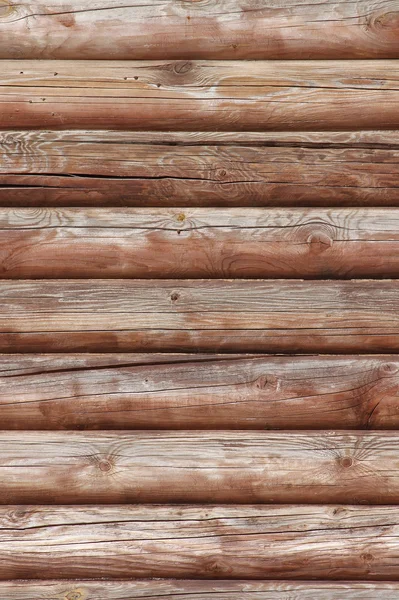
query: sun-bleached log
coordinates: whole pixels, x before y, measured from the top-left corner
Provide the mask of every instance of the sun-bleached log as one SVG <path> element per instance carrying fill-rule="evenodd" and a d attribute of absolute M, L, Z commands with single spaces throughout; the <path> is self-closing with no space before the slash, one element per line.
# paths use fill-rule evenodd
<path fill-rule="evenodd" d="M 399 470 L 397 458 L 399 450 L 399 435 L 395 432 L 281 432 L 228 431 L 206 432 L 169 431 L 99 432 L 21 432 L 1 431 L 0 435 L 1 455 L 0 474 L 2 486 L 0 504 L 65 504 L 162 503 L 318 503 L 362 503 L 383 504 L 399 502 Z"/>
<path fill-rule="evenodd" d="M 229 429 L 399 429 L 398 399 L 399 361 L 396 355 L 380 356 L 291 357 L 236 355 L 164 354 L 115 354 L 0 355 L 0 412 L 2 429 L 14 430 L 103 429 L 195 429 L 206 430 Z"/>
<path fill-rule="evenodd" d="M 297 600 L 343 600 L 397 600 L 399 592 L 399 583 L 375 582 L 335 582 L 323 581 L 303 582 L 299 581 L 219 580 L 153 580 L 117 581 L 78 580 L 62 581 L 0 581 L 0 594 L 9 600 L 67 600 L 157 600 L 161 597 L 167 600 L 218 600 L 222 597 L 231 600 L 285 600 L 292 595 Z"/>
<path fill-rule="evenodd" d="M 3 60 L 0 64 L 0 129 L 42 128 L 59 129 L 96 129 L 244 131 L 330 130 L 395 129 L 399 128 L 399 60 L 355 61 L 97 61 L 41 61 Z"/>
<path fill-rule="evenodd" d="M 298 353 L 303 352 L 340 353 L 395 352 L 399 350 L 399 284 L 396 280 L 358 281 L 236 280 L 96 280 L 0 281 L 0 352 L 120 351 L 173 351 Z"/>
<path fill-rule="evenodd" d="M 253 59 L 266 58 L 398 58 L 398 8 L 395 0 L 359 0 L 355 2 L 329 0 L 321 4 L 315 0 L 287 3 L 282 0 L 205 0 L 193 2 L 179 2 L 175 0 L 160 0 L 155 3 L 131 0 L 125 5 L 117 0 L 103 0 L 94 4 L 91 0 L 45 0 L 37 6 L 24 1 L 2 0 L 0 7 L 0 58 L 138 59 L 193 58 Z"/>
<path fill-rule="evenodd" d="M 34 131 L 0 131 L 0 206 L 93 206 L 179 207 L 196 206 L 249 206 L 399 206 L 399 191 L 397 177 L 399 166 L 399 135 L 397 131 L 317 132 L 170 132 L 82 131 Z"/>
<path fill-rule="evenodd" d="M 399 523 L 397 506 L 366 507 L 362 506 L 231 506 L 143 506 L 123 505 L 74 507 L 18 506 L 0 507 L 0 579 L 41 579 L 44 572 L 47 578 L 140 578 L 251 579 L 286 579 L 289 572 L 291 579 L 367 580 L 398 580 Z"/>
<path fill-rule="evenodd" d="M 397 277 L 399 273 L 399 209 L 263 209 L 239 208 L 223 209 L 199 208 L 177 209 L 66 209 L 18 209 L 0 208 L 0 279 L 43 278 L 205 278 L 316 278 Z"/>

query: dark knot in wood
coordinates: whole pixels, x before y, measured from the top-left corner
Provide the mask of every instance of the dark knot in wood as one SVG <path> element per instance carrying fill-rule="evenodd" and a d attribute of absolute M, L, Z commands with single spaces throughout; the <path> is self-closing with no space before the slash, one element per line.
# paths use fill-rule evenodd
<path fill-rule="evenodd" d="M 386 364 L 382 364 L 379 368 L 379 374 L 384 377 L 387 377 L 395 375 L 398 371 L 398 367 L 393 363 L 384 363 Z"/>

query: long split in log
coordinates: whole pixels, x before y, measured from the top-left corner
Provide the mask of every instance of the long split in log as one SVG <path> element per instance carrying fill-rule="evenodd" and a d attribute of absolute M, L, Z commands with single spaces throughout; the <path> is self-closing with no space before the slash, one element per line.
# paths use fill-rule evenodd
<path fill-rule="evenodd" d="M 161 206 L 185 207 L 190 206 L 336 206 L 398 206 L 399 134 L 393 131 L 329 132 L 233 132 L 177 132 L 74 131 L 0 131 L 0 206 L 14 207 L 19 206 L 136 206 L 140 207 Z"/>

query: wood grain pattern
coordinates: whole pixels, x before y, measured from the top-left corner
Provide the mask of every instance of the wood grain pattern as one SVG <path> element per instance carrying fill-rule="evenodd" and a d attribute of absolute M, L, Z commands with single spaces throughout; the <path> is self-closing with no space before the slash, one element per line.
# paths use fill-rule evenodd
<path fill-rule="evenodd" d="M 70 281 L 66 280 L 30 281 L 0 281 L 0 350 L 8 352 L 97 351 L 165 351 L 290 352 L 356 353 L 377 352 L 396 352 L 399 348 L 399 283 L 395 281 L 357 281 L 321 282 L 242 280 L 100 280 Z"/>
<path fill-rule="evenodd" d="M 260 131 L 265 130 L 326 130 L 395 129 L 399 127 L 399 60 L 374 61 L 114 61 L 35 61 L 11 60 L 0 63 L 0 128 L 119 129 Z"/>
<path fill-rule="evenodd" d="M 318 278 L 395 277 L 399 276 L 399 209 L 213 209 L 207 208 L 169 209 L 18 209 L 0 208 L 0 279 L 29 278 L 173 278 Z"/>
<path fill-rule="evenodd" d="M 144 506 L 76 507 L 0 507 L 0 579 L 41 578 L 44 571 L 47 577 L 70 578 L 98 577 L 119 578 L 167 577 L 217 579 L 286 579 L 288 572 L 293 579 L 368 580 L 394 580 L 398 578 L 398 562 L 399 528 L 397 507 L 291 506 L 258 506 L 237 507 Z"/>
<path fill-rule="evenodd" d="M 0 206 L 176 206 L 329 206 L 351 205 L 384 206 L 398 206 L 399 134 L 394 131 L 328 132 L 154 132 L 96 131 L 2 131 L 0 135 Z"/>
<path fill-rule="evenodd" d="M 0 504 L 43 504 L 184 503 L 294 503 L 393 504 L 399 502 L 399 470 L 397 458 L 399 450 L 399 435 L 395 432 L 290 432 L 231 432 L 227 431 L 209 432 L 180 431 L 90 432 L 19 432 L 1 431 L 0 436 L 1 453 L 0 474 L 2 489 Z"/>
<path fill-rule="evenodd" d="M 43 2 L 36 7 L 25 1 L 2 0 L 0 15 L 0 58 L 96 58 L 100 59 L 179 58 L 326 58 L 398 57 L 398 6 L 394 0 L 360 0 L 356 2 L 329 0 L 321 5 L 317 0 L 287 3 L 282 0 L 236 0 L 183 2 L 160 0 L 155 3 L 131 0 L 126 5 L 116 0 L 106 0 L 94 3 L 90 0 L 52 0 Z"/>
<path fill-rule="evenodd" d="M 88 429 L 315 429 L 399 429 L 398 401 L 399 397 L 399 358 L 395 355 L 382 356 L 288 357 L 237 355 L 127 354 L 117 353 L 105 355 L 80 354 L 50 355 L 0 355 L 0 420 L 2 429 L 15 430 Z"/>
<path fill-rule="evenodd" d="M 246 580 L 242 581 L 226 580 L 159 580 L 113 581 L 74 580 L 70 581 L 0 581 L 0 594 L 9 600 L 157 600 L 161 597 L 170 600 L 214 600 L 221 597 L 226 600 L 306 600 L 344 600 L 397 600 L 399 589 L 399 583 L 371 582 L 336 582 L 262 581 Z"/>

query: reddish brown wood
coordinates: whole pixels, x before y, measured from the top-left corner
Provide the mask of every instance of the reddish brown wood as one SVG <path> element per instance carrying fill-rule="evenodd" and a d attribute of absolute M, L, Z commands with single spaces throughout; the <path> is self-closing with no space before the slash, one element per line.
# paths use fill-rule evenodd
<path fill-rule="evenodd" d="M 328 130 L 397 129 L 399 125 L 399 62 L 394 60 L 374 61 L 171 61 L 11 61 L 2 61 L 0 76 L 0 128 L 5 129 L 27 128 L 78 129 L 197 130 L 251 131 L 280 130 Z"/>
<path fill-rule="evenodd" d="M 47 578 L 122 578 L 165 577 L 215 579 L 286 579 L 288 572 L 293 579 L 368 580 L 397 580 L 399 575 L 398 561 L 399 531 L 397 506 L 374 507 L 312 506 L 238 506 L 234 507 L 168 506 L 125 506 L 58 507 L 28 506 L 0 507 L 0 579 L 30 578 L 41 579 L 45 571 Z"/>
<path fill-rule="evenodd" d="M 367 357 L 280 357 L 239 355 L 117 354 L 104 355 L 80 354 L 40 355 L 0 355 L 0 411 L 2 428 L 18 430 L 61 429 L 268 429 L 347 429 L 368 428 L 397 429 L 399 425 L 398 403 L 399 361 L 395 355 Z"/>
<path fill-rule="evenodd" d="M 2 0 L 0 14 L 0 58 L 136 59 L 141 58 L 221 58 L 225 59 L 244 58 L 375 58 L 398 57 L 398 8 L 395 0 L 359 0 L 355 2 L 329 0 L 321 4 L 315 0 L 309 0 L 305 3 L 295 1 L 288 4 L 282 0 L 237 0 L 182 2 L 162 0 L 155 3 L 131 0 L 125 5 L 117 0 L 104 0 L 95 4 L 89 0 L 71 1 L 58 0 L 44 1 L 39 5 L 13 0 Z"/>

